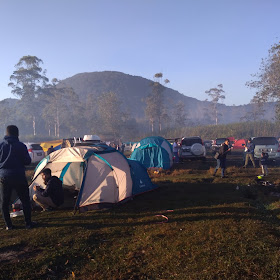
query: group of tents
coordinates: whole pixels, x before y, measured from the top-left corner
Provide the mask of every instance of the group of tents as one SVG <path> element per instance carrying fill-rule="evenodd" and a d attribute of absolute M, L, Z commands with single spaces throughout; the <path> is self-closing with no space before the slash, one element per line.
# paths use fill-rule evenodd
<path fill-rule="evenodd" d="M 78 194 L 75 206 L 81 212 L 97 208 L 97 206 L 109 206 L 126 200 L 136 195 L 152 190 L 157 187 L 151 181 L 146 168 L 153 167 L 167 169 L 171 167 L 173 163 L 172 145 L 162 137 L 149 137 L 141 140 L 138 146 L 131 155 L 129 160 L 120 152 L 115 149 L 104 144 L 100 144 L 92 146 L 87 146 L 69 147 L 60 149 L 61 142 L 41 144 L 43 148 L 47 150 L 51 144 L 56 150 L 43 159 L 37 166 L 34 172 L 33 179 L 29 188 L 31 198 L 34 194 L 33 185 L 39 185 L 44 188 L 43 180 L 39 173 L 45 168 L 51 169 L 53 175 L 58 177 L 62 182 L 65 189 L 70 189 L 78 191 Z"/>

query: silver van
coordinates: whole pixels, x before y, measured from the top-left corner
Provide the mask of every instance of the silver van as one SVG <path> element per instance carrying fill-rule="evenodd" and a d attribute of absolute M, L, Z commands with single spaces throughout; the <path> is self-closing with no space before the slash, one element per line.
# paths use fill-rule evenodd
<path fill-rule="evenodd" d="M 279 143 L 275 137 L 254 137 L 252 140 L 252 141 L 255 145 L 254 153 L 254 157 L 258 159 L 261 158 L 261 153 L 264 152 L 268 153 L 268 155 L 269 159 L 274 160 L 280 160 L 280 152 Z"/>

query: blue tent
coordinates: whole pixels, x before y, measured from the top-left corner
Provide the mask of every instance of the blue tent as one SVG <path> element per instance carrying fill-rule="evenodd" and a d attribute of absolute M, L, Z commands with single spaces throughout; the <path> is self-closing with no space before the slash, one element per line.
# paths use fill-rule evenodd
<path fill-rule="evenodd" d="M 140 146 L 134 150 L 129 159 L 138 161 L 143 164 L 146 168 L 155 167 L 166 169 L 169 169 L 173 164 L 173 153 L 171 144 L 167 140 L 162 137 L 158 136 L 149 137 L 145 138 L 140 141 Z"/>
<path fill-rule="evenodd" d="M 129 164 L 131 169 L 131 175 L 133 183 L 132 191 L 132 195 L 136 195 L 145 192 L 150 191 L 156 188 L 157 186 L 153 184 L 152 183 L 146 169 L 140 162 L 128 159 Z"/>

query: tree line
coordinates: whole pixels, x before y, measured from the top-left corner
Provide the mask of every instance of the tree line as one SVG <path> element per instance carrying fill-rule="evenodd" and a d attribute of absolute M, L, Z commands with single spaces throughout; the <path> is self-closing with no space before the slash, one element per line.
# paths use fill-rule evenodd
<path fill-rule="evenodd" d="M 16 102 L 9 103 L 6 99 L 0 108 L 0 126 L 3 132 L 6 125 L 13 123 L 21 127 L 21 135 L 29 135 L 33 138 L 40 135 L 45 137 L 56 138 L 79 136 L 90 133 L 101 134 L 110 138 L 136 139 L 144 135 L 160 135 L 168 137 L 183 135 L 200 135 L 209 138 L 233 136 L 240 138 L 256 135 L 278 135 L 278 122 L 280 118 L 280 42 L 272 46 L 268 53 L 268 57 L 263 59 L 258 73 L 254 74 L 252 80 L 245 84 L 256 91 L 252 101 L 254 109 L 241 119 L 241 121 L 253 121 L 251 126 L 241 124 L 219 125 L 219 118 L 221 114 L 218 110 L 220 101 L 225 99 L 225 92 L 221 84 L 204 92 L 209 96 L 210 105 L 205 115 L 215 126 L 202 126 L 194 122 L 189 118 L 186 106 L 183 102 L 172 104 L 164 98 L 165 85 L 169 83 L 169 79 L 163 79 L 163 73 L 156 73 L 150 85 L 150 93 L 144 100 L 146 121 L 141 123 L 134 118 L 126 111 L 118 95 L 113 92 L 104 92 L 97 97 L 89 94 L 86 100 L 81 100 L 72 88 L 55 78 L 50 80 L 46 74 L 46 70 L 42 68 L 43 61 L 35 56 L 23 56 L 15 66 L 15 70 L 10 77 L 10 82 L 8 86 L 12 88 L 11 93 L 18 98 Z M 263 112 L 262 105 L 270 100 L 276 102 L 276 122 L 255 122 L 261 119 Z"/>
<path fill-rule="evenodd" d="M 158 73 L 154 75 L 155 80 L 150 84 L 151 94 L 143 101 L 146 105 L 146 121 L 141 123 L 134 118 L 125 110 L 122 101 L 116 93 L 112 92 L 105 92 L 97 96 L 89 93 L 86 100 L 80 100 L 78 96 L 73 89 L 56 78 L 50 80 L 46 74 L 46 70 L 42 68 L 43 61 L 35 56 L 27 56 L 23 56 L 15 66 L 15 70 L 10 77 L 10 82 L 8 85 L 11 89 L 12 94 L 18 98 L 16 102 L 8 105 L 0 106 L 0 125 L 3 131 L 6 125 L 12 123 L 18 125 L 21 129 L 21 134 L 34 139 L 42 137 L 55 138 L 79 137 L 85 134 L 102 134 L 105 138 L 124 139 L 132 139 L 144 133 L 149 132 L 157 134 L 168 127 L 176 127 L 176 123 L 181 125 L 185 125 L 187 120 L 185 106 L 182 102 L 174 105 L 171 113 L 164 104 L 163 92 L 165 88 L 161 82 L 162 77 L 162 73 Z M 168 79 L 165 79 L 164 84 L 170 83 Z"/>

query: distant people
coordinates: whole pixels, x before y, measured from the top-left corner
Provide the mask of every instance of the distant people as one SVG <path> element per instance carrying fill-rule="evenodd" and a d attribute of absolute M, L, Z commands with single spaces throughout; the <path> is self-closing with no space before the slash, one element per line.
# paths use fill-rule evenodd
<path fill-rule="evenodd" d="M 33 227 L 34 223 L 31 222 L 31 207 L 29 193 L 28 183 L 25 174 L 25 165 L 29 165 L 31 163 L 31 159 L 28 152 L 27 147 L 18 139 L 19 133 L 18 127 L 14 125 L 9 125 L 6 129 L 6 135 L 3 140 L 0 144 L 0 183 L 1 203 L 1 207 L 2 215 L 6 225 L 6 230 L 11 230 L 15 228 L 12 224 L 9 211 L 9 206 L 11 198 L 12 191 L 15 190 L 22 203 L 23 211 L 25 219 L 26 228 L 29 229 Z"/>
<path fill-rule="evenodd" d="M 48 168 L 46 168 L 41 171 L 41 175 L 43 180 L 46 187 L 47 188 L 43 189 L 39 186 L 34 186 L 33 188 L 35 192 L 33 196 L 33 200 L 42 207 L 43 211 L 46 211 L 51 210 L 58 207 L 64 203 L 64 194 L 61 180 L 56 176 L 52 176 L 51 174 L 51 170 Z"/>
<path fill-rule="evenodd" d="M 268 157 L 269 159 L 268 153 L 264 152 L 262 152 L 261 155 L 260 163 L 262 170 L 262 174 L 263 176 L 267 176 L 268 174 Z"/>
<path fill-rule="evenodd" d="M 179 156 L 178 154 L 180 146 L 178 142 L 179 142 L 179 138 L 176 138 L 173 144 L 173 149 L 174 159 L 174 163 L 178 163 L 179 161 Z"/>
<path fill-rule="evenodd" d="M 47 152 L 47 156 L 48 155 L 55 151 L 52 145 L 48 150 Z"/>
<path fill-rule="evenodd" d="M 245 163 L 243 167 L 244 168 L 246 168 L 248 165 L 249 157 L 252 163 L 254 168 L 256 167 L 254 159 L 254 151 L 255 147 L 254 142 L 253 144 L 251 137 L 249 140 L 248 138 L 247 144 L 245 146 Z"/>
<path fill-rule="evenodd" d="M 123 143 L 122 142 L 121 148 L 121 152 L 124 153 L 125 148 L 125 144 Z"/>
<path fill-rule="evenodd" d="M 227 154 L 231 151 L 230 144 L 229 139 L 226 139 L 224 143 L 220 147 L 218 152 L 219 154 L 216 160 L 217 160 L 217 165 L 214 171 L 213 176 L 215 176 L 218 169 L 221 168 L 221 178 L 224 178 L 225 176 L 226 162 L 226 158 Z"/>

